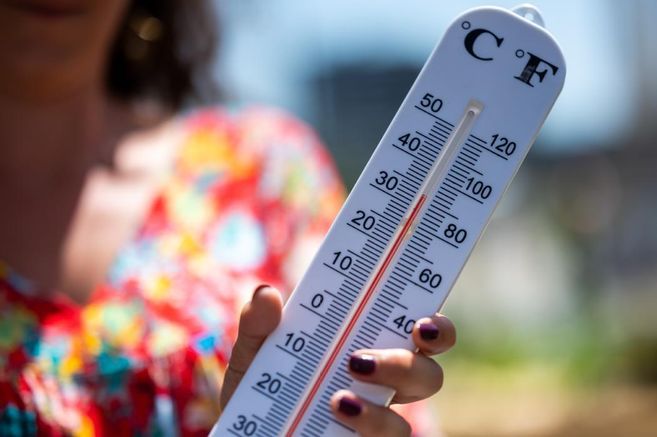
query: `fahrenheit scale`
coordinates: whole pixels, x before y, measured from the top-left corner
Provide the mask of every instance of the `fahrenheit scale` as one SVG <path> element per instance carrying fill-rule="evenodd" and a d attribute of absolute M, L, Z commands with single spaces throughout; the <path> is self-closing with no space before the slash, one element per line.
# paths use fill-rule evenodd
<path fill-rule="evenodd" d="M 346 388 L 371 401 L 384 404 L 392 399 L 392 390 L 352 380 L 346 364 L 351 353 L 362 348 L 414 348 L 411 333 L 415 320 L 432 314 L 441 307 L 496 206 L 527 153 L 563 85 L 565 76 L 565 62 L 556 41 L 542 26 L 541 16 L 533 7 L 526 5 L 510 10 L 493 7 L 476 8 L 462 14 L 452 24 L 424 66 L 332 226 L 310 266 L 285 306 L 282 322 L 264 344 L 214 428 L 212 436 L 352 436 L 356 433 L 336 420 L 328 407 L 329 398 L 339 389 Z"/>

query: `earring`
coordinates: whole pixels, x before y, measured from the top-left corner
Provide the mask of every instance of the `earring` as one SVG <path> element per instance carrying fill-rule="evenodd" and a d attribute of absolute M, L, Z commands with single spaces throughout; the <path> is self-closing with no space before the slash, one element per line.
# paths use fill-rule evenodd
<path fill-rule="evenodd" d="M 161 39 L 164 29 L 162 22 L 158 18 L 139 11 L 133 14 L 129 19 L 128 25 L 130 30 L 129 36 L 126 40 L 125 45 L 126 56 L 135 61 L 143 61 L 149 54 L 150 49 L 154 43 Z"/>

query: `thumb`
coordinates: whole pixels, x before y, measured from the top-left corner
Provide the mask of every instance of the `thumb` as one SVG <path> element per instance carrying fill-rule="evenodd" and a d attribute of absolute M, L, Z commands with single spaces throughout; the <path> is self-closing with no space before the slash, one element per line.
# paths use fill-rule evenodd
<path fill-rule="evenodd" d="M 261 285 L 256 289 L 250 302 L 246 304 L 242 311 L 239 324 L 238 334 L 225 375 L 221 391 L 220 404 L 222 411 L 229 400 L 265 339 L 276 327 L 280 321 L 283 303 L 280 293 L 275 289 L 266 285 Z"/>

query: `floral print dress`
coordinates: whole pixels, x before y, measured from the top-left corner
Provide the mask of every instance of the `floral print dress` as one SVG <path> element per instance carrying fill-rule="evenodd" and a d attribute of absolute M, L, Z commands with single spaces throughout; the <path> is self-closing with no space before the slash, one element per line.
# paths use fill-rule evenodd
<path fill-rule="evenodd" d="M 200 111 L 176 122 L 182 139 L 169 175 L 136 234 L 118 253 L 104 283 L 97 286 L 87 304 L 80 306 L 61 295 L 38 292 L 40 288 L 0 261 L 0 436 L 43 435 L 133 435 L 206 435 L 218 417 L 219 388 L 236 333 L 239 311 L 258 284 L 267 283 L 289 292 L 317 248 L 344 199 L 344 192 L 331 160 L 313 132 L 302 123 L 279 111 L 254 107 L 234 114 L 221 109 Z"/>

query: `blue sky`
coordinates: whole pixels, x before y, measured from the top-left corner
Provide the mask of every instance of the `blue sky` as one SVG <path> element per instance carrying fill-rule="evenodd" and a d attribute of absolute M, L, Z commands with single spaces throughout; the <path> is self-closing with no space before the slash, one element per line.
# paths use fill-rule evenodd
<path fill-rule="evenodd" d="M 489 4 L 510 8 L 519 2 L 501 1 L 485 3 L 475 1 L 381 0 L 219 0 L 224 35 L 217 75 L 227 89 L 244 102 L 261 102 L 284 107 L 297 113 L 312 112 L 312 103 L 304 89 L 304 81 L 316 71 L 329 65 L 359 60 L 383 64 L 402 63 L 421 66 L 451 20 L 467 8 Z M 542 133 L 550 149 L 542 152 L 563 152 L 612 145 L 631 125 L 637 95 L 636 28 L 636 6 L 642 1 L 615 2 L 608 0 L 538 0 L 533 2 L 542 13 L 547 28 L 561 44 L 568 66 L 568 74 L 564 90 Z"/>

